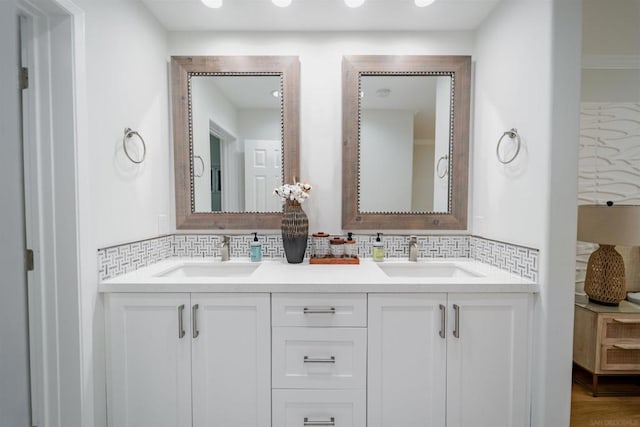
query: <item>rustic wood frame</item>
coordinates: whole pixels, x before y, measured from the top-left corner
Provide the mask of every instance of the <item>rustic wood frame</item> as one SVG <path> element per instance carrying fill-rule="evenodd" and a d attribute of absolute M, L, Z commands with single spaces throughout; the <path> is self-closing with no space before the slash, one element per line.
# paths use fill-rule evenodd
<path fill-rule="evenodd" d="M 281 77 L 282 108 L 281 112 L 283 179 L 283 183 L 292 183 L 299 178 L 299 155 L 300 65 L 298 56 L 173 56 L 171 62 L 172 108 L 175 183 L 176 229 L 217 229 L 221 230 L 266 229 L 275 229 L 280 227 L 282 212 L 194 212 L 194 205 L 192 200 L 193 177 L 192 147 L 190 137 L 189 81 L 191 76 L 199 73 L 217 75 L 272 75 Z"/>
<path fill-rule="evenodd" d="M 342 64 L 343 105 L 342 214 L 342 229 L 377 230 L 391 229 L 414 230 L 463 230 L 467 228 L 468 178 L 471 66 L 471 56 L 385 56 L 366 55 L 362 56 L 344 56 Z M 360 125 L 360 79 L 361 75 L 448 75 L 452 77 L 451 132 L 449 160 L 449 208 L 447 212 L 359 212 L 359 182 L 360 166 L 359 147 Z"/>

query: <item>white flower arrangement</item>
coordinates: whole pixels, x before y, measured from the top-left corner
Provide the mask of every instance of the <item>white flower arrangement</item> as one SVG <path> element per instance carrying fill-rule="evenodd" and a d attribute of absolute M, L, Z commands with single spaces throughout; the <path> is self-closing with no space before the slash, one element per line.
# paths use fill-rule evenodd
<path fill-rule="evenodd" d="M 288 200 L 295 201 L 302 203 L 310 197 L 308 193 L 312 188 L 311 184 L 297 182 L 294 184 L 285 184 L 279 187 L 275 188 L 273 194 L 279 197 L 282 203 L 284 203 Z"/>

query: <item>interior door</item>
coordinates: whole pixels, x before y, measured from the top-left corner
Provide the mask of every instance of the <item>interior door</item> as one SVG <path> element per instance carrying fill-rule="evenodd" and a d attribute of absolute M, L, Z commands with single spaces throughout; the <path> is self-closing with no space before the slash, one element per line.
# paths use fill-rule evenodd
<path fill-rule="evenodd" d="M 222 209 L 222 184 L 221 179 L 222 175 L 221 166 L 221 139 L 210 133 L 210 176 L 211 198 L 211 212 L 220 212 Z"/>
<path fill-rule="evenodd" d="M 272 194 L 274 189 L 282 184 L 281 155 L 281 141 L 277 140 L 245 140 L 245 210 L 248 212 L 277 212 L 283 210 L 279 199 Z"/>
<path fill-rule="evenodd" d="M 26 107 L 27 89 L 20 89 L 16 80 L 4 85 L 11 90 L 0 89 L 3 104 L 7 103 L 12 106 L 1 113 L 7 121 L 1 122 L 3 138 L 0 160 L 2 181 L 0 185 L 0 194 L 2 206 L 2 220 L 0 224 L 0 269 L 2 273 L 0 281 L 0 380 L 0 425 L 23 426 L 31 425 L 29 355 L 29 333 L 27 293 L 27 274 L 25 270 L 26 229 L 25 218 L 25 198 L 23 148 L 23 111 Z M 6 5 L 0 5 L 0 25 L 5 25 L 4 18 L 12 20 L 10 28 L 14 29 L 14 37 L 2 43 L 11 43 L 11 51 L 16 53 L 12 59 L 5 58 L 7 63 L 18 65 L 14 75 L 18 78 L 19 68 L 23 66 L 25 42 L 21 33 L 25 33 L 26 18 L 16 16 L 15 11 L 10 9 L 8 1 Z"/>

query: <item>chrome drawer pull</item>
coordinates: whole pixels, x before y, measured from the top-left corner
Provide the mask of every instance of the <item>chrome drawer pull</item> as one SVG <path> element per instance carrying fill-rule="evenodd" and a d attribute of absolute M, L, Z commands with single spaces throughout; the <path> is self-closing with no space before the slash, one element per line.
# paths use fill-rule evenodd
<path fill-rule="evenodd" d="M 303 362 L 306 363 L 328 363 L 335 364 L 336 362 L 335 356 L 331 356 L 330 358 L 313 358 L 308 356 L 304 356 L 304 358 Z"/>
<path fill-rule="evenodd" d="M 184 304 L 178 306 L 178 336 L 181 340 L 184 337 L 186 333 L 184 329 L 183 316 L 183 314 L 185 306 Z"/>
<path fill-rule="evenodd" d="M 323 308 L 314 308 L 304 307 L 303 310 L 303 314 L 336 314 L 336 310 L 335 307 Z"/>
<path fill-rule="evenodd" d="M 614 344 L 613 347 L 617 349 L 628 350 L 640 350 L 640 344 L 633 344 L 629 343 L 631 344 Z"/>
<path fill-rule="evenodd" d="M 303 425 L 306 426 L 335 426 L 335 417 L 331 417 L 328 421 L 310 421 L 308 417 L 305 417 L 304 420 Z"/>
<path fill-rule="evenodd" d="M 616 322 L 626 324 L 640 324 L 640 319 L 636 319 L 620 318 L 614 318 L 613 321 Z"/>
<path fill-rule="evenodd" d="M 453 304 L 453 308 L 455 313 L 455 323 L 453 332 L 453 336 L 456 338 L 460 338 L 460 308 L 457 304 Z"/>
<path fill-rule="evenodd" d="M 446 307 L 440 303 L 439 307 L 441 316 L 441 325 L 439 333 L 439 336 L 444 339 L 446 338 Z"/>
<path fill-rule="evenodd" d="M 198 337 L 199 336 L 199 332 L 197 324 L 197 311 L 199 308 L 199 304 L 196 304 L 192 306 L 192 336 L 194 339 Z"/>

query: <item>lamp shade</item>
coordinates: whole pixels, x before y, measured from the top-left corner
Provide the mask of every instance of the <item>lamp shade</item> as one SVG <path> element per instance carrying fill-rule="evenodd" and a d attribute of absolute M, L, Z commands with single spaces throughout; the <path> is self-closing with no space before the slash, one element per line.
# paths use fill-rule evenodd
<path fill-rule="evenodd" d="M 583 205 L 578 207 L 578 231 L 577 236 L 579 241 L 596 243 L 608 245 L 636 246 L 640 245 L 640 206 L 632 205 Z"/>

